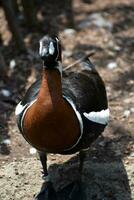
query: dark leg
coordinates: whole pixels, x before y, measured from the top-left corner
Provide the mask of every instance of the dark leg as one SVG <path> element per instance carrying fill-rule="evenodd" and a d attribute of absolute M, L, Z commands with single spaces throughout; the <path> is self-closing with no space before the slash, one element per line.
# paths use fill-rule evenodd
<path fill-rule="evenodd" d="M 37 196 L 36 196 L 35 200 L 57 200 L 57 195 L 53 187 L 52 182 L 51 182 L 48 174 L 47 165 L 47 154 L 44 152 L 39 152 L 39 155 L 41 163 L 43 168 L 42 177 L 44 181 L 43 185 L 42 186 L 41 190 Z"/>
<path fill-rule="evenodd" d="M 47 163 L 47 154 L 44 152 L 39 152 L 39 155 L 40 159 L 43 169 L 42 174 L 43 174 L 42 178 L 43 178 L 44 181 L 46 177 L 48 180 L 47 176 L 48 177 Z"/>
<path fill-rule="evenodd" d="M 81 179 L 83 167 L 85 156 L 86 158 L 86 150 L 81 150 L 79 153 L 80 162 L 79 166 L 80 178 Z"/>
<path fill-rule="evenodd" d="M 82 174 L 83 170 L 84 162 L 86 155 L 86 150 L 80 150 L 79 155 L 80 162 L 79 165 L 79 185 L 81 197 L 81 200 L 85 200 L 86 198 L 85 190 L 86 186 L 84 182 L 82 182 Z"/>

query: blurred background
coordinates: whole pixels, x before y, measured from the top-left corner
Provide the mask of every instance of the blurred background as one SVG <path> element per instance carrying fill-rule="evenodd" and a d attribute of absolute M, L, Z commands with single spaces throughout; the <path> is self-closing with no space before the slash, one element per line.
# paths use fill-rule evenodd
<path fill-rule="evenodd" d="M 111 113 L 110 123 L 107 129 L 103 134 L 91 147 L 87 155 L 87 167 L 89 159 L 91 163 L 89 167 L 92 172 L 101 174 L 101 183 L 99 177 L 93 179 L 98 184 L 91 193 L 87 195 L 87 199 L 126 200 L 134 199 L 134 101 L 134 0 L 128 0 L 57 0 L 0 0 L 0 196 L 0 200 L 19 199 L 30 200 L 40 187 L 40 183 L 39 167 L 35 157 L 36 151 L 30 147 L 19 133 L 16 125 L 16 121 L 14 113 L 15 107 L 22 97 L 27 89 L 41 73 L 42 64 L 38 55 L 39 39 L 46 34 L 54 35 L 58 36 L 62 44 L 63 67 L 67 66 L 73 62 L 83 54 L 94 50 L 95 54 L 91 59 L 105 82 L 108 96 Z M 67 161 L 77 163 L 77 159 L 72 161 L 71 156 L 49 155 L 49 163 L 53 165 L 52 169 L 60 170 L 61 166 L 55 166 L 54 163 L 63 163 Z M 109 176 L 107 179 L 103 171 L 103 166 Z M 34 180 L 30 181 L 34 175 Z M 98 163 L 97 166 L 92 163 Z M 30 171 L 33 166 L 34 170 Z M 93 184 L 88 180 L 89 184 Z M 25 174 L 27 171 L 29 175 Z"/>

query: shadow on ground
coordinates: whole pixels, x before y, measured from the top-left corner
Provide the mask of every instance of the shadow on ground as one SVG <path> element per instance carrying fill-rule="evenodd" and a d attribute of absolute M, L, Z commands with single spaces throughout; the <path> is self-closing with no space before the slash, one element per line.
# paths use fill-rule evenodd
<path fill-rule="evenodd" d="M 106 162 L 100 162 L 97 158 L 93 160 L 94 159 L 87 159 L 86 157 L 84 164 L 83 172 L 82 177 L 83 182 L 82 183 L 82 189 L 84 196 L 83 200 L 100 200 L 104 199 L 109 200 L 131 200 L 131 193 L 129 185 L 129 183 L 126 171 L 123 163 L 121 159 L 120 159 L 110 162 L 104 161 Z M 55 165 L 51 166 L 50 169 L 49 169 L 52 180 L 54 180 L 54 186 L 55 186 L 57 190 L 61 190 L 63 188 L 67 185 L 76 180 L 79 176 L 78 170 L 79 160 L 77 156 L 66 163 L 63 163 L 65 164 L 59 166 Z M 65 197 L 63 194 L 64 198 L 58 198 L 61 200 L 67 200 L 68 198 L 67 193 Z"/>
<path fill-rule="evenodd" d="M 111 124 L 107 131 L 112 131 L 113 138 L 101 137 L 93 144 L 89 150 L 85 151 L 85 158 L 82 176 L 82 189 L 84 196 L 83 200 L 103 200 L 101 199 L 108 200 L 132 200 L 131 195 L 131 191 L 130 189 L 128 176 L 123 162 L 122 160 L 125 155 L 126 157 L 126 149 L 130 146 L 129 144 L 133 139 L 129 132 L 124 128 L 124 126 L 118 123 L 111 123 Z M 63 188 L 72 182 L 79 180 L 80 173 L 79 172 L 79 157 L 80 156 L 76 155 L 68 161 L 60 165 L 54 164 L 49 167 L 49 171 L 51 179 L 57 191 L 61 190 Z M 59 197 L 59 200 L 68 200 L 67 194 L 64 194 L 64 198 Z"/>

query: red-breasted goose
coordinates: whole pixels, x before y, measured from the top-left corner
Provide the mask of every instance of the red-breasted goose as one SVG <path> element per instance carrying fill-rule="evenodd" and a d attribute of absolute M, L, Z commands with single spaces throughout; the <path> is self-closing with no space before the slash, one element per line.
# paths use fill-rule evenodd
<path fill-rule="evenodd" d="M 109 111 L 104 83 L 93 65 L 88 58 L 86 58 L 69 72 L 62 72 L 61 55 L 61 46 L 58 39 L 45 36 L 40 41 L 39 53 L 43 61 L 42 77 L 38 80 L 29 88 L 21 102 L 17 105 L 16 110 L 17 121 L 19 129 L 22 134 L 27 141 L 29 143 L 38 150 L 43 168 L 43 176 L 46 181 L 45 190 L 44 187 L 36 198 L 37 200 L 41 199 L 41 195 L 44 195 L 44 199 L 54 199 L 48 195 L 49 194 L 54 194 L 56 200 L 56 194 L 52 188 L 47 169 L 47 158 L 46 154 L 49 153 L 72 154 L 78 151 L 80 152 L 81 171 L 82 169 L 83 157 L 82 150 L 88 148 L 93 141 L 103 132 L 108 122 L 109 116 Z M 46 192 L 48 196 L 46 198 Z"/>

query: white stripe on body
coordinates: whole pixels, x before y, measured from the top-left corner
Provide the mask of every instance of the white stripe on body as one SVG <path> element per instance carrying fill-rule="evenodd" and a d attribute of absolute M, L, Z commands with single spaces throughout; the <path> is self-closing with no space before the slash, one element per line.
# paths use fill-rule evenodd
<path fill-rule="evenodd" d="M 23 133 L 23 120 L 25 115 L 27 111 L 33 104 L 34 103 L 35 103 L 37 99 L 36 99 L 32 101 L 27 107 L 23 113 L 22 117 L 21 118 L 21 129 Z M 26 105 L 27 105 L 27 104 L 26 103 Z"/>
<path fill-rule="evenodd" d="M 33 104 L 37 99 L 34 100 L 33 101 L 31 101 L 31 103 L 28 103 L 24 105 L 24 106 L 21 104 L 22 102 L 19 103 L 19 104 L 16 106 L 16 109 L 15 109 L 15 114 L 17 116 L 17 115 L 20 115 L 23 112 L 23 114 L 21 118 L 21 128 L 23 130 L 23 126 L 22 126 L 23 125 L 23 120 L 26 113 L 26 112 Z M 30 104 L 28 105 L 28 104 Z M 26 108 L 26 109 L 25 109 Z M 24 111 L 24 112 L 23 112 Z"/>
<path fill-rule="evenodd" d="M 98 112 L 93 111 L 89 113 L 84 112 L 83 115 L 88 119 L 91 121 L 101 124 L 107 125 L 105 124 L 107 124 L 109 120 L 109 116 L 110 114 L 109 109 L 104 109 L 106 110 L 96 111 Z"/>
<path fill-rule="evenodd" d="M 27 104 L 23 106 L 21 103 L 23 102 L 20 102 L 16 107 L 15 111 L 15 115 L 18 115 L 22 113 L 20 112 L 24 112 L 23 111 L 27 105 Z"/>
<path fill-rule="evenodd" d="M 63 96 L 71 106 L 73 109 L 76 115 L 79 122 L 80 128 L 80 135 L 77 141 L 73 146 L 69 148 L 64 150 L 65 151 L 67 151 L 73 149 L 79 142 L 82 137 L 83 133 L 83 122 L 81 116 L 81 115 L 77 110 L 75 106 L 75 105 L 72 100 L 71 100 L 65 96 Z"/>

